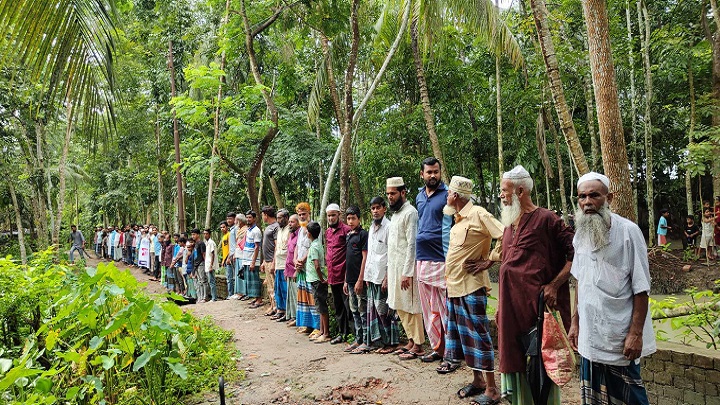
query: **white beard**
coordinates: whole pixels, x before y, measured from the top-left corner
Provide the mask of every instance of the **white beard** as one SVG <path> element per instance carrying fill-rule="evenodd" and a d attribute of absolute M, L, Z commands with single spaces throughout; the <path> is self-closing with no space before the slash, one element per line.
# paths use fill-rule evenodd
<path fill-rule="evenodd" d="M 501 215 L 501 222 L 505 227 L 509 227 L 513 225 L 522 214 L 521 210 L 521 206 L 519 198 L 516 194 L 512 194 L 512 205 L 503 205 Z"/>
<path fill-rule="evenodd" d="M 456 214 L 457 212 L 457 211 L 453 206 L 449 205 L 445 205 L 443 209 L 443 214 L 446 215 L 452 216 Z"/>
<path fill-rule="evenodd" d="M 596 214 L 586 214 L 582 209 L 578 209 L 575 213 L 576 239 L 580 246 L 588 247 L 594 250 L 598 250 L 610 244 L 611 211 L 606 201 L 605 205 L 600 208 Z"/>

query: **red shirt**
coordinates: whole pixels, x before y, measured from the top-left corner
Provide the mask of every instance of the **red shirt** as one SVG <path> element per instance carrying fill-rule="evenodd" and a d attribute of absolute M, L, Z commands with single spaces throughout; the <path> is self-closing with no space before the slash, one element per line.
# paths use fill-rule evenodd
<path fill-rule="evenodd" d="M 326 247 L 326 262 L 328 273 L 328 283 L 332 285 L 335 284 L 343 284 L 345 281 L 346 244 L 347 234 L 352 230 L 349 226 L 340 221 L 336 228 L 328 227 L 325 233 Z"/>

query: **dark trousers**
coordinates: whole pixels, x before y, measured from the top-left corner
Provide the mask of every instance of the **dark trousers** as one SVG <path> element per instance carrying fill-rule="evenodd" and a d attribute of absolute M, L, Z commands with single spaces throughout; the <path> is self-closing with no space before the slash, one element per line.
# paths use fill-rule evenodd
<path fill-rule="evenodd" d="M 350 326 L 351 313 L 350 311 L 348 298 L 343 291 L 343 284 L 331 284 L 331 290 L 333 298 L 333 304 L 335 313 L 335 317 L 338 329 L 338 334 L 344 337 L 348 335 L 352 330 Z"/>
<path fill-rule="evenodd" d="M 160 255 L 156 254 L 154 258 L 154 262 L 153 275 L 155 278 L 160 278 L 161 273 L 160 262 Z"/>

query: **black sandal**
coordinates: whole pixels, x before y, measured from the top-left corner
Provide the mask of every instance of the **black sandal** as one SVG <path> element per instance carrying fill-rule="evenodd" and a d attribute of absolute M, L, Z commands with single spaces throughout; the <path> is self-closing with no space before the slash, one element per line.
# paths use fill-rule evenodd
<path fill-rule="evenodd" d="M 458 398 L 463 399 L 475 396 L 484 393 L 486 387 L 477 387 L 470 383 L 457 391 Z"/>
<path fill-rule="evenodd" d="M 460 363 L 458 362 L 459 363 L 444 361 L 440 364 L 440 366 L 436 368 L 437 373 L 442 374 L 447 374 L 451 373 L 455 371 L 460 367 Z"/>
<path fill-rule="evenodd" d="M 434 351 L 432 351 L 432 352 L 428 354 L 421 357 L 420 358 L 421 362 L 431 363 L 435 361 L 442 360 L 443 358 L 438 352 Z"/>
<path fill-rule="evenodd" d="M 469 403 L 472 405 L 496 405 L 501 403 L 501 399 L 493 399 L 485 394 L 483 393 L 475 398 Z"/>

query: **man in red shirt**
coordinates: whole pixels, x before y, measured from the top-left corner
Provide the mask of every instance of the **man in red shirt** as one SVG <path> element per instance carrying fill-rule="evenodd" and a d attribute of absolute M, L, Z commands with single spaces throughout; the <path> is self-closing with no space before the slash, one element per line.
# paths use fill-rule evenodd
<path fill-rule="evenodd" d="M 345 282 L 346 258 L 346 238 L 351 228 L 340 220 L 340 207 L 334 203 L 327 206 L 326 212 L 328 227 L 325 233 L 326 249 L 326 262 L 328 273 L 328 282 L 332 292 L 336 321 L 338 329 L 338 336 L 331 340 L 330 344 L 337 344 L 345 341 L 351 329 L 349 324 L 350 318 L 350 312 L 348 298 L 344 293 L 343 288 Z"/>

